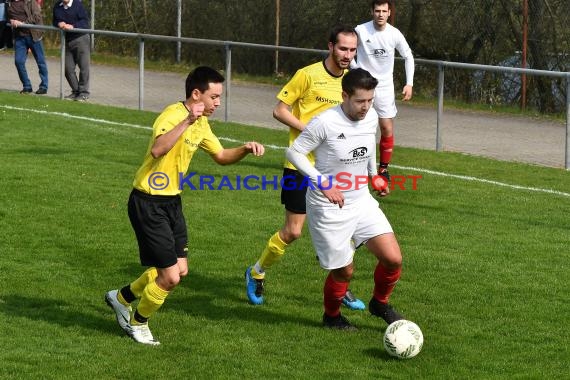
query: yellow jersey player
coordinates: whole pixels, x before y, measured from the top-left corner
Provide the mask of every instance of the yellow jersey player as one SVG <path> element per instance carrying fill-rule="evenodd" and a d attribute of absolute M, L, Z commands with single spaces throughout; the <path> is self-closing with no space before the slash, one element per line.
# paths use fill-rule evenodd
<path fill-rule="evenodd" d="M 108 291 L 105 296 L 106 303 L 114 310 L 118 324 L 136 342 L 152 345 L 158 345 L 148 326 L 148 320 L 162 305 L 169 294 L 188 273 L 188 243 L 186 222 L 183 214 L 180 194 L 182 174 L 187 171 L 193 155 L 199 149 L 206 151 L 216 163 L 223 165 L 238 162 L 249 154 L 260 156 L 264 154 L 264 146 L 255 142 L 248 142 L 237 148 L 224 148 L 210 128 L 208 118 L 220 105 L 224 77 L 213 68 L 202 66 L 192 71 L 186 79 L 186 100 L 169 106 L 159 115 L 153 126 L 153 133 L 142 165 L 136 174 L 128 204 L 128 214 L 138 242 L 140 261 L 142 265 L 148 268 L 140 277 L 122 288 Z M 138 304 L 132 313 L 131 303 L 138 299 Z"/>
<path fill-rule="evenodd" d="M 277 96 L 279 101 L 272 114 L 275 118 L 289 127 L 289 146 L 304 129 L 309 120 L 325 110 L 342 102 L 342 79 L 355 55 L 357 47 L 357 34 L 353 27 L 338 25 L 331 30 L 328 45 L 329 53 L 324 60 L 299 69 L 293 77 L 283 88 Z M 252 304 L 257 305 L 264 303 L 265 271 L 281 258 L 287 246 L 300 237 L 306 216 L 306 206 L 305 202 L 306 188 L 302 185 L 304 178 L 290 162 L 286 161 L 283 173 L 281 196 L 281 202 L 285 208 L 285 222 L 281 229 L 270 237 L 258 261 L 252 266 L 248 267 L 245 273 L 247 297 Z M 361 310 L 366 306 L 348 290 L 342 302 L 352 309 Z M 314 163 L 312 154 L 308 154 L 308 159 Z"/>

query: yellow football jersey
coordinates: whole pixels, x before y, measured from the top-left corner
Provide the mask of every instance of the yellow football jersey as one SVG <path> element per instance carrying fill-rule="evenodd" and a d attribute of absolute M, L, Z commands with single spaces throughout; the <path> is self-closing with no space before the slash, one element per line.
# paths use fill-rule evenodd
<path fill-rule="evenodd" d="M 300 120 L 303 124 L 307 124 L 310 119 L 325 110 L 331 107 L 342 103 L 342 76 L 335 76 L 328 71 L 325 66 L 324 61 L 321 61 L 302 68 L 298 70 L 290 81 L 285 85 L 277 96 L 278 99 L 291 107 L 292 114 Z M 301 132 L 294 128 L 290 128 L 289 133 L 289 147 L 296 138 Z M 289 161 L 286 161 L 284 167 L 292 169 L 296 169 Z M 307 156 L 314 165 L 314 158 L 311 153 Z"/>
<path fill-rule="evenodd" d="M 137 172 L 133 183 L 133 187 L 148 194 L 157 195 L 175 195 L 180 193 L 180 175 L 186 173 L 194 153 L 200 148 L 212 155 L 222 151 L 223 147 L 210 128 L 207 117 L 203 116 L 199 118 L 190 126 L 186 130 L 169 152 L 155 160 L 151 154 L 151 149 L 157 137 L 170 131 L 188 115 L 188 111 L 182 101 L 169 106 L 158 116 L 153 126 L 153 133 L 147 149 L 143 163 Z"/>

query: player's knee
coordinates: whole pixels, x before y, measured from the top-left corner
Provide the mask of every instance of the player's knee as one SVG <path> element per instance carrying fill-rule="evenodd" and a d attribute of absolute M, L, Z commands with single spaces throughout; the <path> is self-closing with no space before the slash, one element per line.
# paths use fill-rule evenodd
<path fill-rule="evenodd" d="M 283 235 L 282 237 L 285 243 L 289 244 L 296 240 L 300 238 L 302 234 L 302 229 L 298 228 L 289 228 L 291 229 L 286 229 L 282 231 Z"/>
<path fill-rule="evenodd" d="M 393 124 L 382 119 L 380 119 L 380 126 L 381 136 L 384 137 L 389 137 L 393 135 Z"/>
<path fill-rule="evenodd" d="M 188 270 L 187 268 L 185 269 L 180 269 L 179 275 L 181 279 L 182 278 L 188 275 Z"/>
<path fill-rule="evenodd" d="M 343 274 L 346 281 L 350 281 L 352 279 L 353 275 L 353 271 L 354 269 L 352 265 L 349 266 L 344 268 L 343 269 Z"/>
<path fill-rule="evenodd" d="M 386 258 L 383 264 L 387 269 L 392 270 L 396 270 L 401 268 L 402 266 L 402 258 L 401 254 L 397 254 L 399 255 L 394 255 Z"/>
<path fill-rule="evenodd" d="M 381 127 L 381 136 L 384 137 L 390 137 L 392 135 L 392 131 L 391 128 L 385 127 Z"/>
<path fill-rule="evenodd" d="M 167 291 L 169 291 L 176 287 L 180 282 L 181 276 L 180 278 L 180 274 L 176 273 L 178 274 L 171 274 L 157 278 L 157 283 L 159 287 Z"/>
<path fill-rule="evenodd" d="M 354 266 L 350 265 L 349 266 L 333 270 L 332 273 L 334 280 L 340 282 L 348 282 L 352 279 L 353 273 L 353 267 Z"/>

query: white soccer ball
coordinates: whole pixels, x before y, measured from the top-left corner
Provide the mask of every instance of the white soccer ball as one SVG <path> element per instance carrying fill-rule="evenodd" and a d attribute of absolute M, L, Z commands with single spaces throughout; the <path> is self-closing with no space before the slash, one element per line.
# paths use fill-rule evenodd
<path fill-rule="evenodd" d="M 423 345 L 423 335 L 421 329 L 413 322 L 406 320 L 398 320 L 389 325 L 386 330 L 384 336 L 383 341 L 385 349 L 391 356 L 402 359 L 407 359 L 415 357 L 421 350 Z"/>

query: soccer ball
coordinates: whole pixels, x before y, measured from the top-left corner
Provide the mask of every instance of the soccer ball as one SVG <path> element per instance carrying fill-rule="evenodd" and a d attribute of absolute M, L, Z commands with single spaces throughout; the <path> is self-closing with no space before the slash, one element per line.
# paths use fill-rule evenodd
<path fill-rule="evenodd" d="M 422 350 L 423 340 L 423 335 L 418 325 L 413 322 L 406 320 L 398 320 L 389 325 L 386 330 L 383 339 L 384 347 L 388 354 L 400 359 L 407 359 L 415 357 Z"/>

